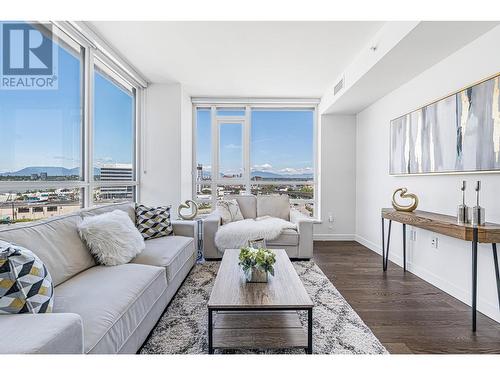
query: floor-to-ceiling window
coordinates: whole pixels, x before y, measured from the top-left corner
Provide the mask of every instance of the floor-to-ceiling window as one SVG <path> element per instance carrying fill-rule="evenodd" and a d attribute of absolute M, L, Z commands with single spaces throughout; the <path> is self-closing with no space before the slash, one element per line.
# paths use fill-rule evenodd
<path fill-rule="evenodd" d="M 136 197 L 137 179 L 136 166 L 137 91 L 141 89 L 134 81 L 117 70 L 90 45 L 68 33 L 52 23 L 2 22 L 0 26 L 3 40 L 8 40 L 8 45 L 2 45 L 2 61 L 10 70 L 2 69 L 0 95 L 0 224 L 34 220 L 73 212 L 83 207 L 122 200 L 132 200 Z M 50 75 L 44 76 L 43 71 L 50 64 Z"/>
<path fill-rule="evenodd" d="M 287 194 L 293 206 L 309 216 L 317 216 L 314 209 L 317 198 L 316 190 L 317 186 L 316 156 L 316 106 L 310 104 L 296 105 L 253 105 L 237 106 L 202 104 L 194 104 L 195 151 L 193 180 L 194 196 L 202 212 L 211 212 L 215 200 L 222 199 L 225 195 L 242 194 Z"/>
<path fill-rule="evenodd" d="M 94 91 L 93 144 L 93 178 L 95 186 L 91 197 L 95 203 L 100 203 L 134 200 L 136 186 L 132 183 L 136 180 L 134 175 L 135 145 L 135 117 L 134 113 L 135 89 L 129 85 L 97 62 L 94 74 Z"/>

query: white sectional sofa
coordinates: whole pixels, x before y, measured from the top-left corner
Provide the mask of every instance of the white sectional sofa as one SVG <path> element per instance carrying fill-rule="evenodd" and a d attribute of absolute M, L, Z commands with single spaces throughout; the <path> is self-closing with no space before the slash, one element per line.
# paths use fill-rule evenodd
<path fill-rule="evenodd" d="M 135 216 L 133 203 L 122 203 L 84 210 L 78 213 L 23 225 L 4 226 L 0 230 L 0 240 L 11 242 L 30 249 L 44 262 L 52 276 L 55 287 L 54 309 L 53 313 L 0 315 L 0 354 L 11 353 L 136 353 L 150 333 L 166 307 L 196 261 L 195 240 L 197 227 L 194 221 L 173 221 L 174 235 L 146 241 L 146 249 L 130 263 L 116 266 L 98 266 L 77 233 L 77 225 L 88 215 L 93 215 L 117 209 L 127 212 L 134 221 Z"/>
<path fill-rule="evenodd" d="M 236 199 L 244 219 L 253 219 L 263 216 L 269 216 L 278 217 L 296 224 L 297 229 L 285 229 L 278 238 L 267 242 L 267 248 L 284 249 L 290 258 L 305 259 L 310 259 L 313 255 L 313 228 L 314 220 L 297 210 L 290 207 L 288 196 L 244 195 L 229 195 L 224 199 Z M 215 243 L 215 236 L 221 225 L 221 218 L 218 212 L 214 211 L 211 215 L 204 219 L 203 229 L 204 247 L 204 257 L 207 259 L 218 259 L 222 258 L 223 253 L 218 249 Z"/>

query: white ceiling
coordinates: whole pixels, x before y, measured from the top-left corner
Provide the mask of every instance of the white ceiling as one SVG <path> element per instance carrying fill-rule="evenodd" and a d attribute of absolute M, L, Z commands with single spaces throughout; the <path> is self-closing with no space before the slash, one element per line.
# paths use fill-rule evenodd
<path fill-rule="evenodd" d="M 377 100 L 463 47 L 500 24 L 498 21 L 421 21 L 396 45 L 381 58 L 372 64 L 365 73 L 354 82 L 348 82 L 352 85 L 345 91 L 340 93 L 323 113 L 354 114 L 359 112 Z M 333 94 L 333 88 L 330 88 L 329 93 Z"/>
<path fill-rule="evenodd" d="M 164 21 L 149 22 L 127 21 L 96 21 L 88 24 L 118 51 L 151 82 L 164 83 L 181 82 L 191 96 L 270 97 L 320 97 L 380 28 L 384 22 L 353 21 L 345 22 L 336 21 L 322 22 L 232 22 L 186 21 L 182 22 Z"/>

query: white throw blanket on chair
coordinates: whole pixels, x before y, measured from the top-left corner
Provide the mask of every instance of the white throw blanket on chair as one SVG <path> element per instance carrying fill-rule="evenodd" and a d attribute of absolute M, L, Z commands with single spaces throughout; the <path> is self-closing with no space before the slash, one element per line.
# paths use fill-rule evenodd
<path fill-rule="evenodd" d="M 247 219 L 228 223 L 220 227 L 215 236 L 215 243 L 218 249 L 223 252 L 226 249 L 238 249 L 248 245 L 248 241 L 263 238 L 267 241 L 273 240 L 279 237 L 284 229 L 296 229 L 296 225 L 283 219 L 271 217 L 262 217 L 255 219 Z"/>

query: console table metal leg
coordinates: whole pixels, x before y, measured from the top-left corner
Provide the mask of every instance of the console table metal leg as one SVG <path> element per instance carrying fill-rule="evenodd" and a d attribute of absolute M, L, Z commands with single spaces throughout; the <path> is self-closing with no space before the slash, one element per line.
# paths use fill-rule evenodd
<path fill-rule="evenodd" d="M 500 276 L 498 260 L 497 249 L 497 245 L 496 243 L 492 243 L 493 254 L 493 258 L 494 262 L 496 279 L 497 291 L 499 307 L 500 309 Z"/>
<path fill-rule="evenodd" d="M 312 335 L 313 327 L 313 310 L 314 309 L 310 308 L 308 310 L 308 345 L 306 353 L 308 354 L 312 354 L 313 352 L 313 333 Z"/>
<path fill-rule="evenodd" d="M 208 343 L 209 349 L 208 347 L 209 354 L 213 354 L 214 353 L 213 344 L 213 310 L 209 308 L 208 311 Z"/>
<path fill-rule="evenodd" d="M 387 245 L 385 251 L 384 250 L 383 251 L 383 260 L 383 270 L 386 271 L 388 267 L 389 250 L 390 246 L 391 230 L 392 224 L 392 220 L 389 220 L 389 224 L 387 240 Z M 385 256 L 384 257 L 384 252 L 385 252 Z"/>
<path fill-rule="evenodd" d="M 382 217 L 381 221 L 382 227 L 382 263 L 383 269 L 385 272 L 385 221 L 383 217 Z"/>
<path fill-rule="evenodd" d="M 403 267 L 405 273 L 406 271 L 406 224 L 403 224 Z"/>
<path fill-rule="evenodd" d="M 478 229 L 474 228 L 473 232 L 472 251 L 472 329 L 474 333 L 476 330 L 476 326 L 477 304 L 477 260 L 478 238 Z"/>

